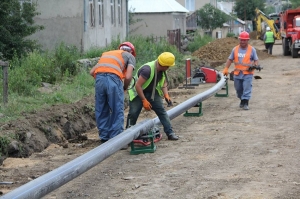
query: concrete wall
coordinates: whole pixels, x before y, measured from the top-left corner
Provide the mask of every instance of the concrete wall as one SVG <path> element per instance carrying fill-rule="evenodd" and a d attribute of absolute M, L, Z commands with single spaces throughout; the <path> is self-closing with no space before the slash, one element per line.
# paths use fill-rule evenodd
<path fill-rule="evenodd" d="M 185 35 L 186 29 L 186 24 L 185 22 L 186 18 L 186 14 L 184 13 L 135 13 L 134 16 L 134 20 L 135 20 L 139 19 L 140 21 L 132 25 L 130 25 L 130 35 L 136 35 L 151 36 L 166 37 L 167 35 L 167 30 L 181 29 L 181 33 Z"/>
<path fill-rule="evenodd" d="M 74 45 L 83 51 L 87 50 L 94 46 L 103 47 L 109 44 L 114 39 L 118 37 L 123 41 L 126 36 L 126 0 L 122 0 L 122 20 L 121 24 L 118 23 L 117 6 L 117 0 L 115 0 L 116 21 L 113 25 L 111 22 L 111 9 L 110 1 L 104 0 L 103 11 L 104 9 L 104 26 L 99 25 L 99 9 L 97 0 L 92 0 L 91 2 L 94 3 L 95 9 L 95 25 L 91 26 L 90 20 L 90 0 L 38 0 L 38 11 L 42 14 L 35 17 L 35 23 L 45 26 L 45 29 L 31 36 L 31 38 L 39 41 L 43 49 L 47 49 L 51 50 L 55 48 L 55 46 L 61 42 L 63 42 L 69 45 Z"/>

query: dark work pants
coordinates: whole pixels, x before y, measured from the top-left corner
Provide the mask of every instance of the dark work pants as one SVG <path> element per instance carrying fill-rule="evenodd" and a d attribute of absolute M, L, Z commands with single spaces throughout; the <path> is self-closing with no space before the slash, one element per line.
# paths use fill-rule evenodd
<path fill-rule="evenodd" d="M 269 55 L 270 53 L 272 56 L 272 51 L 274 43 L 266 43 L 265 45 Z"/>

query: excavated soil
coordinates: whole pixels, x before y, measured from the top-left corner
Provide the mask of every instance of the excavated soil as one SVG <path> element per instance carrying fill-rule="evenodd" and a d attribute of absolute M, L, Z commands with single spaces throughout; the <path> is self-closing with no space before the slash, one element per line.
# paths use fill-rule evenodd
<path fill-rule="evenodd" d="M 192 55 L 197 57 L 202 60 L 204 60 L 207 62 L 209 62 L 212 67 L 216 67 L 226 62 L 231 51 L 232 51 L 233 47 L 239 44 L 239 40 L 237 38 L 231 37 L 233 38 L 228 38 L 218 39 L 213 41 L 201 48 L 194 52 Z M 264 59 L 269 57 L 271 56 L 262 50 L 257 50 L 257 52 L 259 59 Z M 255 46 L 257 42 L 261 44 L 261 41 L 254 40 L 250 40 L 249 42 L 250 44 Z"/>

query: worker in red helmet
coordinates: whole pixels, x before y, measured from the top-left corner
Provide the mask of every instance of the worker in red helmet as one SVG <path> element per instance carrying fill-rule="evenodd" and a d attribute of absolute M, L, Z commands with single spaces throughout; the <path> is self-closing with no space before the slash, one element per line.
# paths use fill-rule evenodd
<path fill-rule="evenodd" d="M 107 51 L 102 54 L 98 62 L 90 71 L 90 75 L 95 78 L 95 117 L 100 138 L 102 143 L 103 143 L 116 136 L 121 133 L 124 129 L 124 93 L 127 89 L 129 85 L 132 78 L 132 74 L 136 64 L 135 55 L 136 57 L 135 48 L 133 44 L 129 42 L 125 42 L 120 44 L 118 50 Z"/>
<path fill-rule="evenodd" d="M 236 92 L 237 96 L 240 100 L 239 107 L 245 110 L 249 110 L 249 101 L 251 97 L 252 91 L 252 82 L 253 78 L 254 70 L 250 70 L 250 66 L 258 66 L 258 57 L 255 48 L 248 44 L 250 38 L 248 32 L 244 31 L 239 34 L 239 45 L 234 47 L 225 65 L 223 72 L 224 75 L 228 76 L 228 70 L 232 63 L 233 63 L 235 67 L 233 74 L 234 85 Z"/>

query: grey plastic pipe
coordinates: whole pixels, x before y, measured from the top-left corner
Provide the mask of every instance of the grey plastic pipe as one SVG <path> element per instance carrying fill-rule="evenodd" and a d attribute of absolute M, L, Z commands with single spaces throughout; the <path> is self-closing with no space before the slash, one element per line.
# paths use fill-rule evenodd
<path fill-rule="evenodd" d="M 167 112 L 171 120 L 175 118 L 191 108 L 198 104 L 198 103 L 203 101 L 207 99 L 218 92 L 219 91 L 226 85 L 226 80 L 224 76 L 219 71 L 218 73 L 218 77 L 219 75 L 220 79 L 218 82 L 218 83 L 208 90 L 193 97 L 185 101 L 177 106 L 173 108 L 168 111 Z M 157 117 L 153 119 L 155 124 L 155 125 L 160 124 L 160 121 L 158 117 Z"/>
<path fill-rule="evenodd" d="M 1 197 L 0 199 L 37 199 L 42 197 L 77 177 L 90 169 L 121 149 L 124 146 L 130 143 L 140 135 L 147 132 L 155 125 L 161 123 L 157 117 L 153 119 L 147 119 L 127 129 L 117 136 L 83 155 L 60 167 L 12 191 Z M 221 77 L 217 84 L 208 90 L 195 96 L 173 108 L 168 111 L 167 112 L 171 120 L 193 107 L 198 103 L 207 99 L 216 93 L 224 87 L 226 83 L 225 77 L 220 72 L 217 76 Z"/>
<path fill-rule="evenodd" d="M 83 155 L 73 160 L 50 172 L 41 176 L 10 192 L 1 197 L 1 199 L 37 199 L 42 197 L 77 177 L 87 171 L 101 162 L 119 150 L 126 145 L 130 143 L 140 135 L 140 133 L 143 134 L 149 131 L 154 126 L 153 119 L 147 119 L 127 129 L 122 133 Z"/>

